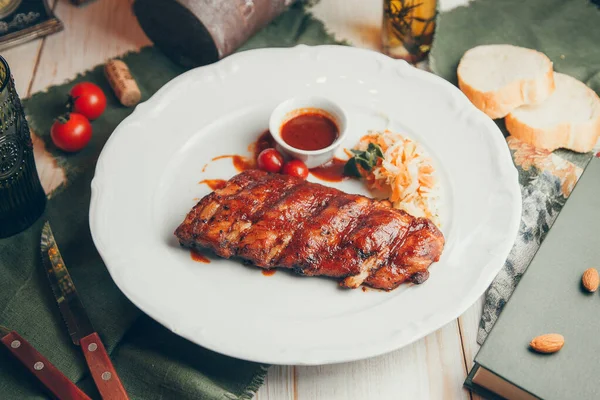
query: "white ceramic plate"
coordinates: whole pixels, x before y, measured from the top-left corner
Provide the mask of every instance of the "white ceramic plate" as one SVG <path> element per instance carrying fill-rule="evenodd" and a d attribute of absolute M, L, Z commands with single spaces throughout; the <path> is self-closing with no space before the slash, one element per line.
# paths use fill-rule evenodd
<path fill-rule="evenodd" d="M 474 108 L 460 91 L 441 78 L 374 52 L 349 47 L 327 46 L 312 47 L 300 46 L 290 49 L 262 49 L 235 54 L 215 64 L 190 71 L 172 80 L 119 125 L 101 153 L 92 185 L 90 224 L 94 241 L 116 284 L 140 309 L 176 333 L 200 345 L 237 358 L 276 364 L 322 364 L 362 359 L 398 349 L 426 335 L 459 316 L 482 295 L 503 264 L 514 241 L 520 219 L 521 205 L 517 174 L 504 138 L 492 120 Z M 349 131 L 343 147 L 351 147 L 368 129 L 388 129 L 401 132 L 422 143 L 434 158 L 442 179 L 442 227 L 447 243 L 441 260 L 430 268 L 430 278 L 423 286 L 405 285 L 391 292 L 343 290 L 331 279 L 300 277 L 281 271 L 268 278 L 259 270 L 231 260 L 214 259 L 209 265 L 191 261 L 189 250 L 181 249 L 172 233 L 195 203 L 211 190 L 197 182 L 204 179 L 231 178 L 236 172 L 229 158 L 216 161 L 203 168 L 213 157 L 225 154 L 247 154 L 247 148 L 268 125 L 270 111 L 285 98 L 307 95 L 327 96 L 346 109 Z M 332 185 L 348 192 L 367 194 L 361 183 L 348 181 Z"/>

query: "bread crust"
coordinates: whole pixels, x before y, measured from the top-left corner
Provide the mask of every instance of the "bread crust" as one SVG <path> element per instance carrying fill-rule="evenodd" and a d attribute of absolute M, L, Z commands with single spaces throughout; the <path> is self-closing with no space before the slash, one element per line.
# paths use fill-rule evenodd
<path fill-rule="evenodd" d="M 488 115 L 491 119 L 496 119 L 504 117 L 517 107 L 527 104 L 538 104 L 544 101 L 551 95 L 555 88 L 552 63 L 548 60 L 546 72 L 533 79 L 526 79 L 514 81 L 495 91 L 483 92 L 465 82 L 465 78 L 461 75 L 461 67 L 460 63 L 457 71 L 459 87 L 476 107 Z"/>
<path fill-rule="evenodd" d="M 583 153 L 589 152 L 593 150 L 600 136 L 600 116 L 584 123 L 577 124 L 566 122 L 547 128 L 535 128 L 528 125 L 520 120 L 511 113 L 505 119 L 507 129 L 511 135 L 520 140 L 533 146 L 551 151 L 561 148 L 569 149 L 576 152 Z"/>

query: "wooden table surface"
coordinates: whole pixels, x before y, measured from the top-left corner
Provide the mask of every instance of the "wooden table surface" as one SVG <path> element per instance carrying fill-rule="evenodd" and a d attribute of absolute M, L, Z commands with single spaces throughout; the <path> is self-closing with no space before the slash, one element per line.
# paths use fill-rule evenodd
<path fill-rule="evenodd" d="M 357 362 L 313 367 L 275 366 L 270 369 L 267 380 L 256 396 L 257 400 L 294 400 L 449 399 L 479 399 L 463 388 L 463 383 L 478 348 L 476 337 L 482 306 L 480 299 L 465 313 L 439 330 L 405 348 L 375 358 Z M 52 85 L 60 84 L 82 72 L 113 57 L 149 44 L 149 40 L 143 33 L 131 11 L 132 0 L 99 0 L 78 9 L 67 0 L 49 0 L 50 5 L 65 25 L 64 31 L 5 51 L 2 55 L 9 61 L 20 97 L 27 97 Z M 354 46 L 375 49 L 380 49 L 380 30 L 382 11 L 381 1 L 367 0 L 323 0 L 312 9 L 315 16 L 325 22 L 328 29 L 339 39 L 348 39 Z M 64 174 L 45 153 L 42 142 L 34 139 L 38 168 L 45 188 L 48 193 L 64 179 Z M 453 3 L 461 0 L 445 0 Z"/>

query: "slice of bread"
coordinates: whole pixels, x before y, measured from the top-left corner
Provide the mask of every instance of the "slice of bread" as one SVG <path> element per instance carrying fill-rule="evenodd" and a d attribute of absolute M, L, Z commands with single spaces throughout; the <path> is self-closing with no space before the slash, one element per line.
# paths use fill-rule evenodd
<path fill-rule="evenodd" d="M 463 56 L 459 64 L 457 72 L 459 87 L 475 106 L 494 119 L 501 118 L 505 116 L 514 109 L 525 104 L 537 104 L 547 99 L 554 90 L 553 71 L 553 65 L 549 58 L 542 53 L 530 49 L 509 45 L 481 45 L 468 50 Z"/>
<path fill-rule="evenodd" d="M 533 106 L 523 106 L 512 111 L 506 118 L 506 126 L 511 135 L 518 139 L 534 146 L 552 151 L 559 148 L 564 148 L 579 152 L 591 152 L 600 136 L 600 99 L 596 93 L 583 83 L 565 74 L 555 73 L 554 78 L 556 89 L 552 95 L 543 103 Z"/>

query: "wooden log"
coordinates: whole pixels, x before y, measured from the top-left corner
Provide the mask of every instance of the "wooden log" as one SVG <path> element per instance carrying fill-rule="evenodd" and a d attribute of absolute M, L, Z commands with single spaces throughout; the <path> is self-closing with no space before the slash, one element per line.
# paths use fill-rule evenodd
<path fill-rule="evenodd" d="M 164 52 L 176 62 L 187 67 L 191 67 L 209 64 L 230 54 L 240 46 L 251 36 L 270 22 L 296 0 L 135 0 L 133 8 L 142 28 L 151 40 Z"/>

